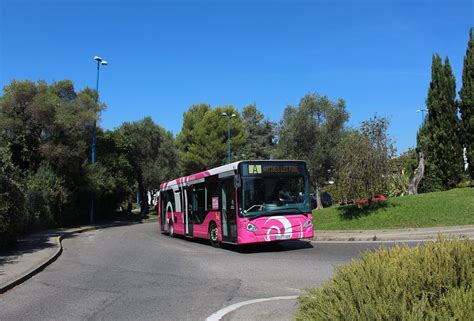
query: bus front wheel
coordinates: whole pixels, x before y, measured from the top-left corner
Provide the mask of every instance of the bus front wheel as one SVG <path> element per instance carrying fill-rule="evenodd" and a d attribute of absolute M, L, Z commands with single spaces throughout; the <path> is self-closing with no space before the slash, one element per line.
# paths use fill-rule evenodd
<path fill-rule="evenodd" d="M 174 228 L 173 223 L 170 222 L 169 225 L 169 235 L 170 237 L 174 237 Z"/>
<path fill-rule="evenodd" d="M 218 230 L 217 226 L 215 222 L 212 222 L 210 225 L 208 234 L 210 242 L 213 247 L 220 247 L 220 243 L 218 239 Z"/>

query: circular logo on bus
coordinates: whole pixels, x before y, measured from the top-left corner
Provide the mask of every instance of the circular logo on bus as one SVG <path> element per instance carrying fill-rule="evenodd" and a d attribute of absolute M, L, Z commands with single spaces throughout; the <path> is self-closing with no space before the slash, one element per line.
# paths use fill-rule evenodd
<path fill-rule="evenodd" d="M 265 241 L 273 241 L 278 240 L 291 239 L 293 234 L 292 226 L 288 219 L 282 216 L 274 216 L 269 218 L 264 222 L 263 228 L 267 230 L 265 237 Z"/>

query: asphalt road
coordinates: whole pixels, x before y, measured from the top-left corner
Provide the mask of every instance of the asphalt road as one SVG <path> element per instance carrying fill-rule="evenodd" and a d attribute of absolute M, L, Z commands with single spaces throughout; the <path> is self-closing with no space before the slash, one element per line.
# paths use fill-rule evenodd
<path fill-rule="evenodd" d="M 16 288 L 0 296 L 0 320 L 204 320 L 218 310 L 231 304 L 252 299 L 303 294 L 302 288 L 319 285 L 331 276 L 336 265 L 349 262 L 363 251 L 379 247 L 381 243 L 312 243 L 304 241 L 288 241 L 272 247 L 265 246 L 238 248 L 214 249 L 205 242 L 191 241 L 179 238 L 171 238 L 158 232 L 156 223 L 150 223 L 97 230 L 76 235 L 63 241 L 64 251 L 58 260 L 34 277 Z M 285 304 L 267 303 L 258 309 L 285 309 Z"/>

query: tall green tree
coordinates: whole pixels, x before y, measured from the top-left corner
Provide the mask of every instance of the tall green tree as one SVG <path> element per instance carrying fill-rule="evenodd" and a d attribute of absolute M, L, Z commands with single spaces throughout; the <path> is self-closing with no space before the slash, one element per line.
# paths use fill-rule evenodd
<path fill-rule="evenodd" d="M 462 75 L 462 87 L 459 93 L 460 98 L 459 107 L 462 121 L 461 132 L 462 142 L 466 150 L 467 161 L 469 165 L 468 169 L 471 179 L 474 179 L 474 146 L 473 148 L 474 140 L 474 28 L 471 28 L 470 31 L 468 45 L 464 59 L 464 63 Z"/>
<path fill-rule="evenodd" d="M 178 155 L 173 136 L 158 125 L 154 123 L 150 117 L 145 117 L 143 120 L 129 123 L 124 123 L 118 130 L 119 134 L 126 138 L 128 146 L 127 151 L 127 158 L 133 169 L 134 176 L 137 182 L 140 198 L 142 215 L 148 214 L 147 191 L 154 189 L 158 189 L 160 183 L 170 178 L 176 174 L 175 170 L 178 159 Z"/>
<path fill-rule="evenodd" d="M 459 181 L 463 170 L 463 166 L 462 147 L 460 143 L 459 132 L 459 119 L 457 115 L 457 107 L 455 99 L 456 93 L 456 83 L 447 57 L 443 65 L 440 55 L 433 55 L 432 68 L 432 77 L 426 102 L 428 109 L 428 115 L 418 136 L 419 149 L 424 153 L 427 163 L 426 171 L 428 176 L 440 177 L 442 188 L 446 189 L 455 187 Z"/>
<path fill-rule="evenodd" d="M 14 81 L 4 88 L 4 94 L 0 99 L 0 146 L 8 149 L 14 166 L 18 168 L 26 195 L 27 209 L 32 211 L 32 217 L 48 217 L 48 221 L 60 224 L 86 216 L 88 204 L 87 183 L 86 179 L 87 157 L 91 140 L 92 124 L 97 118 L 104 106 L 96 103 L 97 92 L 87 88 L 79 92 L 75 91 L 71 81 L 65 80 L 48 85 L 46 82 Z M 47 196 L 46 190 L 51 191 Z"/>
<path fill-rule="evenodd" d="M 263 114 L 259 111 L 255 105 L 253 104 L 244 107 L 242 113 L 242 120 L 244 129 L 246 133 L 247 140 L 242 150 L 245 159 L 270 159 L 275 150 L 275 124 L 265 118 Z"/>
<path fill-rule="evenodd" d="M 2 130 L 0 133 L 0 144 L 8 148 L 11 153 L 12 162 L 21 169 L 23 173 L 30 169 L 36 169 L 40 162 L 39 150 L 43 125 L 39 116 L 44 114 L 48 111 L 54 115 L 54 108 L 55 98 L 48 89 L 48 85 L 44 82 L 36 83 L 29 81 L 13 81 L 4 88 L 4 94 L 1 98 L 0 103 L 0 126 Z"/>
<path fill-rule="evenodd" d="M 374 116 L 376 117 L 363 121 L 360 129 L 349 131 L 341 140 L 337 148 L 337 159 L 336 184 L 343 199 L 347 200 L 356 199 L 368 199 L 370 204 L 370 199 L 374 197 L 376 193 L 385 193 L 388 189 L 389 180 L 391 172 L 390 164 L 390 160 L 394 154 L 391 140 L 387 133 L 389 122 L 387 118 Z"/>
<path fill-rule="evenodd" d="M 316 94 L 308 94 L 303 97 L 297 107 L 289 106 L 285 109 L 283 117 L 280 125 L 278 147 L 278 157 L 306 160 L 311 174 L 312 186 L 317 195 L 318 203 L 318 208 L 323 207 L 318 194 L 321 188 L 334 178 L 334 172 L 336 165 L 337 154 L 335 149 L 339 141 L 344 130 L 344 126 L 349 116 L 345 108 L 345 102 L 341 99 L 334 102 L 330 101 L 326 96 L 320 96 Z"/>
<path fill-rule="evenodd" d="M 181 157 L 181 168 L 183 175 L 187 175 L 227 163 L 228 118 L 221 115 L 225 112 L 228 115 L 235 114 L 236 116 L 231 119 L 231 128 L 230 126 L 232 160 L 242 159 L 243 147 L 247 138 L 239 112 L 231 106 L 211 108 L 207 105 L 197 105 L 190 108 L 183 116 L 184 120 L 183 127 L 177 139 Z"/>
<path fill-rule="evenodd" d="M 371 179 L 374 177 L 371 168 L 374 164 L 374 150 L 368 137 L 364 135 L 358 130 L 350 130 L 343 135 L 337 146 L 337 169 L 335 175 L 335 179 L 337 188 L 341 197 L 341 201 L 346 202 L 353 199 L 370 199 L 376 193 L 381 191 L 372 188 L 372 183 Z"/>
<path fill-rule="evenodd" d="M 187 111 L 183 113 L 183 123 L 182 128 L 179 134 L 176 138 L 176 143 L 180 151 L 184 153 L 189 151 L 189 148 L 193 142 L 193 132 L 196 126 L 202 119 L 207 112 L 211 110 L 211 106 L 207 104 L 195 104 L 190 107 Z"/>
<path fill-rule="evenodd" d="M 129 139 L 122 134 L 119 130 L 105 131 L 97 129 L 97 148 L 96 152 L 99 157 L 96 163 L 88 166 L 88 173 L 87 177 L 95 197 L 95 204 L 97 212 L 103 215 L 113 216 L 120 204 L 129 199 L 136 192 L 137 187 L 134 170 L 128 159 L 128 153 L 131 143 Z"/>

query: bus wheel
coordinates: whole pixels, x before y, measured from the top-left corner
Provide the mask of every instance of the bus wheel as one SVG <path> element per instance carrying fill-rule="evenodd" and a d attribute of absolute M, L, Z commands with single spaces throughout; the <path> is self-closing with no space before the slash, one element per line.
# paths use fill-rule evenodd
<path fill-rule="evenodd" d="M 170 237 L 174 237 L 174 228 L 173 223 L 170 222 L 169 227 L 169 235 Z"/>
<path fill-rule="evenodd" d="M 210 242 L 213 247 L 220 247 L 220 243 L 218 239 L 218 229 L 216 223 L 212 222 L 210 225 L 208 234 Z"/>

